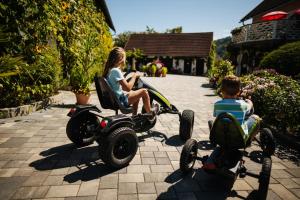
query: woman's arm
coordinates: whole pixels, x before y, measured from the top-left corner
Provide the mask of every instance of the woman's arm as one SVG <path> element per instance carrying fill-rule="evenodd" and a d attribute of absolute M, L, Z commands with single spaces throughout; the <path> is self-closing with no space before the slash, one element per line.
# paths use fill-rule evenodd
<path fill-rule="evenodd" d="M 123 79 L 118 82 L 121 84 L 123 90 L 127 91 L 128 92 L 131 90 L 136 80 L 136 78 L 139 76 L 135 73 L 134 73 L 130 81 L 128 82 L 127 83 L 126 79 Z"/>

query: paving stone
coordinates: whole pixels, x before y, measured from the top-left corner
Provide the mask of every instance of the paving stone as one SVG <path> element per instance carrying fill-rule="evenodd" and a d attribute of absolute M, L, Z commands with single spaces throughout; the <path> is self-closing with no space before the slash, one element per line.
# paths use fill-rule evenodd
<path fill-rule="evenodd" d="M 99 186 L 99 180 L 97 179 L 94 180 L 86 182 L 83 182 L 80 186 L 77 196 L 91 196 L 95 195 L 96 196 L 98 192 Z"/>
<path fill-rule="evenodd" d="M 269 188 L 267 196 L 267 200 L 282 200 L 278 195 L 271 190 L 269 189 L 271 188 Z"/>
<path fill-rule="evenodd" d="M 127 195 L 118 195 L 118 200 L 138 200 L 138 198 L 137 194 L 131 194 Z"/>
<path fill-rule="evenodd" d="M 154 157 L 148 157 L 150 158 L 146 157 L 142 157 L 142 164 L 147 165 L 155 165 L 156 163 L 156 161 Z"/>
<path fill-rule="evenodd" d="M 139 149 L 141 153 L 142 158 L 143 156 L 142 152 L 149 152 L 158 151 L 158 147 L 154 146 L 143 146 L 139 148 Z"/>
<path fill-rule="evenodd" d="M 291 189 L 290 191 L 299 198 L 300 198 L 300 189 Z"/>
<path fill-rule="evenodd" d="M 286 187 L 288 189 L 296 188 L 300 188 L 300 185 L 299 185 L 294 181 L 291 179 L 278 179 L 280 178 L 276 179 L 280 184 L 284 185 L 284 187 Z"/>
<path fill-rule="evenodd" d="M 0 177 L 12 177 L 16 172 L 17 170 L 18 172 L 19 168 L 9 168 L 5 169 L 0 169 Z"/>
<path fill-rule="evenodd" d="M 169 158 L 155 158 L 157 166 L 158 165 L 168 165 L 172 163 L 170 161 Z"/>
<path fill-rule="evenodd" d="M 49 172 L 34 172 L 23 184 L 23 186 L 41 186 L 44 182 L 48 176 L 49 174 Z"/>
<path fill-rule="evenodd" d="M 63 199 L 65 200 L 95 200 L 98 198 L 95 196 L 80 196 L 78 197 L 67 197 Z"/>
<path fill-rule="evenodd" d="M 152 165 L 150 166 L 151 170 L 152 173 L 163 172 L 173 172 L 173 168 L 172 165 Z"/>
<path fill-rule="evenodd" d="M 154 155 L 152 151 L 141 151 L 140 154 L 141 158 L 154 158 Z"/>
<path fill-rule="evenodd" d="M 168 157 L 167 153 L 162 151 L 156 151 L 158 152 L 153 152 L 156 159 L 157 158 L 161 158 Z"/>
<path fill-rule="evenodd" d="M 150 169 L 149 165 L 129 165 L 127 168 L 127 173 L 136 173 L 134 174 L 139 173 L 150 173 Z"/>
<path fill-rule="evenodd" d="M 49 186 L 43 186 L 41 187 L 22 187 L 17 191 L 13 197 L 13 199 L 24 199 L 39 198 L 43 198 L 46 194 L 49 189 Z"/>
<path fill-rule="evenodd" d="M 12 175 L 15 176 L 31 176 L 33 172 L 33 169 L 31 168 L 20 168 Z"/>
<path fill-rule="evenodd" d="M 64 185 L 62 186 L 50 186 L 50 188 L 47 194 L 46 195 L 47 198 L 52 197 L 63 197 L 76 196 L 79 189 L 79 185 Z"/>
<path fill-rule="evenodd" d="M 136 183 L 124 183 L 120 182 L 119 185 L 118 190 L 118 194 L 133 194 L 137 193 L 137 187 Z"/>
<path fill-rule="evenodd" d="M 138 194 L 138 199 L 141 200 L 156 200 L 157 199 L 157 195 L 155 193 L 153 194 Z"/>
<path fill-rule="evenodd" d="M 108 176 L 101 177 L 100 182 L 100 188 L 103 189 L 113 189 L 118 187 L 118 175 L 116 174 L 112 174 L 110 175 L 106 175 Z"/>
<path fill-rule="evenodd" d="M 287 169 L 285 170 L 293 176 L 297 178 L 300 178 L 300 169 L 296 168 L 297 169 Z"/>
<path fill-rule="evenodd" d="M 172 152 L 167 152 L 167 154 L 171 161 L 179 161 L 180 160 L 180 156 L 179 152 L 174 152 L 176 151 Z"/>
<path fill-rule="evenodd" d="M 269 187 L 274 192 L 281 198 L 285 200 L 294 200 L 298 199 L 297 197 L 283 186 L 279 184 L 270 184 Z"/>
<path fill-rule="evenodd" d="M 176 194 L 174 189 L 171 184 L 164 182 L 155 182 L 155 186 L 158 197 L 158 199 L 169 199 L 176 198 Z"/>
<path fill-rule="evenodd" d="M 10 199 L 12 196 L 18 189 L 26 179 L 28 177 L 3 177 L 5 178 L 0 178 L 0 199 L 2 200 Z"/>
<path fill-rule="evenodd" d="M 272 170 L 271 172 L 271 176 L 276 179 L 277 178 L 292 178 L 292 175 L 287 172 L 284 170 Z"/>
<path fill-rule="evenodd" d="M 145 182 L 163 182 L 168 175 L 168 173 L 144 173 Z"/>
<path fill-rule="evenodd" d="M 139 173 L 140 174 L 119 174 L 119 181 L 120 183 L 127 182 L 144 182 L 144 178 L 143 174 Z"/>
<path fill-rule="evenodd" d="M 155 194 L 156 192 L 155 188 L 154 183 L 138 183 L 137 185 L 138 193 L 141 194 L 151 194 L 151 193 Z"/>
<path fill-rule="evenodd" d="M 118 196 L 118 192 L 117 189 L 100 189 L 98 192 L 97 200 L 117 200 Z"/>
<path fill-rule="evenodd" d="M 53 185 L 62 185 L 64 177 L 65 176 L 48 176 L 44 182 L 43 181 L 43 185 L 50 185 L 48 186 Z"/>
<path fill-rule="evenodd" d="M 253 188 L 248 184 L 247 183 L 245 180 L 236 180 L 234 184 L 233 189 L 238 191 L 239 190 L 252 190 Z"/>

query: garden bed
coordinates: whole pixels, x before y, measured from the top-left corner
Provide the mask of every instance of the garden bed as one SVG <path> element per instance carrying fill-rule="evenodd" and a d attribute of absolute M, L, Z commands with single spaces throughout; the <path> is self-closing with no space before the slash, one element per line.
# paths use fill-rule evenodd
<path fill-rule="evenodd" d="M 26 105 L 24 105 L 16 107 L 8 108 L 4 108 L 0 109 L 0 119 L 9 118 L 27 115 L 31 113 L 44 108 L 52 104 L 57 103 L 61 103 L 63 99 L 63 95 L 64 94 L 60 93 L 59 94 L 49 97 L 41 101 L 39 101 Z"/>

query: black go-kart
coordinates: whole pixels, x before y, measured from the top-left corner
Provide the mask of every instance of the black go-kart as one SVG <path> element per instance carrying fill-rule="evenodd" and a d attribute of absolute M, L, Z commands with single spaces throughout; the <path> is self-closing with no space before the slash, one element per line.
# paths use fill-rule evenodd
<path fill-rule="evenodd" d="M 243 138 L 243 130 L 234 116 L 229 113 L 222 113 L 213 121 L 209 121 L 208 123 L 210 131 L 210 143 L 214 150 L 209 156 L 200 157 L 197 152 L 199 147 L 197 141 L 193 139 L 187 140 L 182 150 L 180 160 L 180 169 L 185 174 L 191 171 L 197 159 L 203 163 L 203 170 L 211 174 L 216 174 L 220 175 L 224 178 L 228 178 L 235 181 L 238 176 L 242 178 L 246 176 L 246 175 L 257 178 L 259 183 L 259 188 L 255 191 L 256 199 L 266 199 L 268 190 L 272 164 L 271 155 L 274 154 L 275 148 L 275 142 L 271 131 L 267 128 L 260 129 L 260 121 L 257 125 L 252 133 L 258 133 L 259 138 L 255 137 L 249 133 L 250 134 L 248 138 Z M 259 175 L 246 170 L 245 164 L 242 156 L 246 155 L 245 149 L 250 146 L 253 140 L 256 140 L 262 149 L 262 156 L 261 161 L 262 167 Z M 214 163 L 214 168 L 205 168 L 204 166 L 209 163 Z"/>
<path fill-rule="evenodd" d="M 101 110 L 94 105 L 79 105 L 74 108 L 72 108 L 68 114 L 71 118 L 68 123 L 66 128 L 66 132 L 69 139 L 78 146 L 82 146 L 90 144 L 96 141 L 99 145 L 99 155 L 104 162 L 116 168 L 121 168 L 128 165 L 129 163 L 134 157 L 138 148 L 138 138 L 136 133 L 149 131 L 153 126 L 154 128 L 157 119 L 149 121 L 149 114 L 145 113 L 144 108 L 140 114 L 131 116 L 127 115 L 132 113 L 132 107 L 124 107 L 116 96 L 105 78 L 95 76 L 95 84 L 98 97 L 102 108 L 105 109 L 111 109 L 115 111 L 115 115 L 105 117 L 101 115 Z M 180 126 L 179 134 L 181 139 L 185 141 L 191 138 L 194 122 L 194 112 L 191 110 L 184 110 L 182 113 L 173 105 L 159 92 L 140 78 L 138 78 L 135 83 L 133 89 L 136 90 L 142 88 L 146 88 L 150 97 L 151 104 L 158 103 L 159 105 L 159 110 L 156 116 L 165 113 L 176 114 L 179 116 Z M 117 113 L 119 109 L 122 114 Z M 126 73 L 125 77 L 130 73 Z"/>

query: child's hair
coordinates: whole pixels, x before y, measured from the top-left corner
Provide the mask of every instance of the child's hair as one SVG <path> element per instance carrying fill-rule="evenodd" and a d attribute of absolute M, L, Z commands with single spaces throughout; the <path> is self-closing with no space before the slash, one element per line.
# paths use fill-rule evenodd
<path fill-rule="evenodd" d="M 233 96 L 237 95 L 240 91 L 241 84 L 240 79 L 236 76 L 232 75 L 228 75 L 222 80 L 221 87 L 221 92 L 222 92 L 228 95 Z"/>
<path fill-rule="evenodd" d="M 105 65 L 105 68 L 103 73 L 103 77 L 106 77 L 108 74 L 110 69 L 111 69 L 118 66 L 120 63 L 120 62 L 124 61 L 125 63 L 126 55 L 125 50 L 123 48 L 119 47 L 114 47 L 109 54 L 108 59 Z"/>

